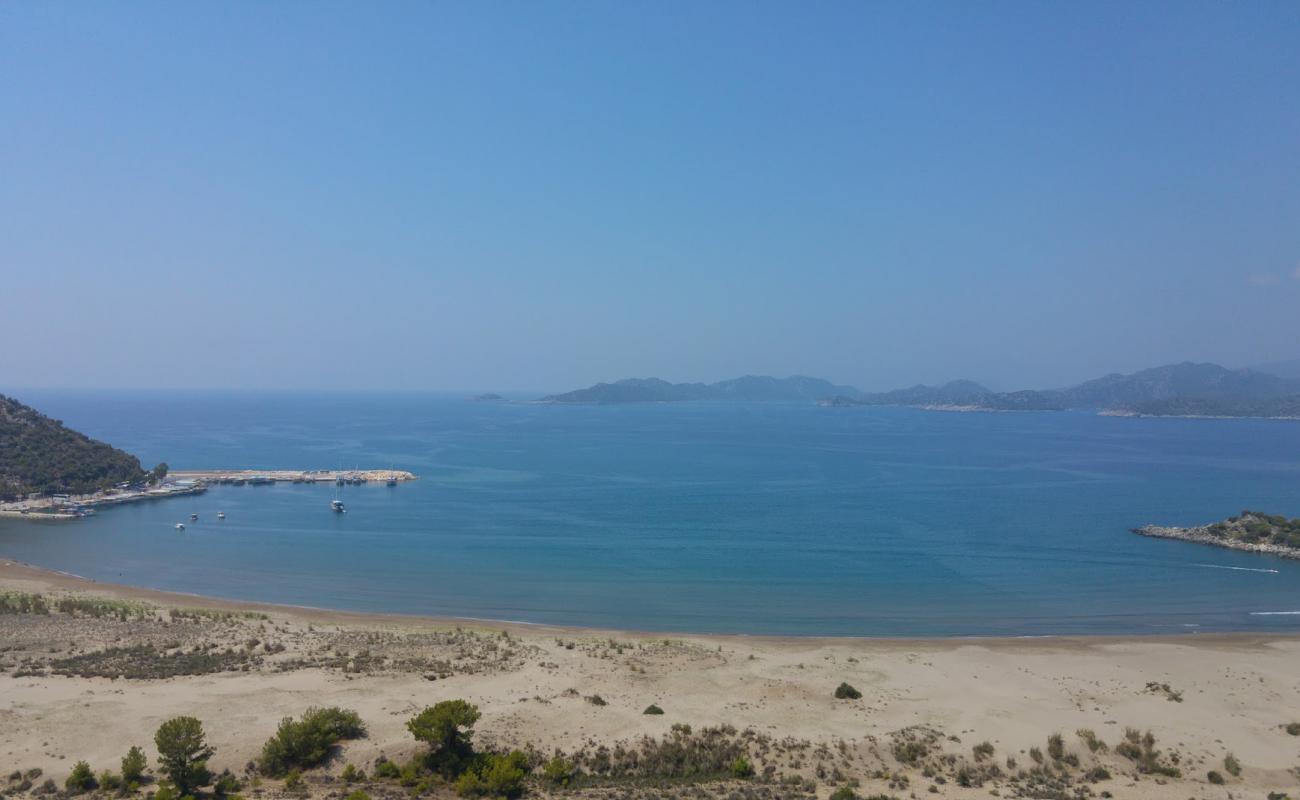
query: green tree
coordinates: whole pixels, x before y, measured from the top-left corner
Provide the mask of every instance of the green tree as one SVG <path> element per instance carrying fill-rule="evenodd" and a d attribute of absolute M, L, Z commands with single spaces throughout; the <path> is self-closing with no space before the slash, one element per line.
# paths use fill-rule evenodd
<path fill-rule="evenodd" d="M 449 777 L 457 776 L 466 762 L 473 754 L 471 742 L 472 728 L 481 716 L 477 706 L 462 700 L 448 700 L 424 709 L 420 714 L 408 721 L 407 726 L 416 739 L 425 742 L 430 745 L 429 766 Z"/>
<path fill-rule="evenodd" d="M 282 720 L 276 733 L 264 746 L 258 762 L 258 769 L 268 776 L 279 777 L 294 768 L 312 767 L 322 763 L 328 758 L 332 747 L 341 740 L 361 738 L 366 734 L 365 727 L 356 712 L 335 707 L 327 708 L 309 708 L 298 722 L 288 717 Z"/>
<path fill-rule="evenodd" d="M 96 783 L 92 770 L 86 761 L 78 761 L 66 781 L 65 786 L 68 791 L 73 794 L 78 794 L 94 788 Z"/>
<path fill-rule="evenodd" d="M 153 468 L 151 472 L 152 479 L 156 482 L 160 482 L 166 477 L 169 472 L 169 465 L 165 462 L 161 462 Z"/>
<path fill-rule="evenodd" d="M 132 746 L 126 755 L 121 759 L 121 769 L 123 780 L 128 784 L 133 783 L 139 783 L 147 766 L 147 758 L 139 746 Z"/>
<path fill-rule="evenodd" d="M 184 716 L 171 719 L 163 723 L 155 734 L 155 742 L 159 755 L 160 770 L 170 778 L 181 795 L 191 794 L 195 789 L 210 784 L 212 777 L 207 768 L 207 761 L 215 752 L 205 742 L 201 721 L 193 717 Z"/>
<path fill-rule="evenodd" d="M 528 766 L 527 758 L 524 753 L 516 750 L 504 755 L 494 754 L 480 756 L 472 767 L 465 771 L 456 782 L 455 787 L 457 793 L 465 797 L 516 798 L 522 794 Z"/>

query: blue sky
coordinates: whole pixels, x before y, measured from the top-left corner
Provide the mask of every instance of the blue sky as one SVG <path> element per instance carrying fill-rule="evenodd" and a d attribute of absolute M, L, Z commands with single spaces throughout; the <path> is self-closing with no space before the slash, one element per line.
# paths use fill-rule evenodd
<path fill-rule="evenodd" d="M 1300 356 L 1300 5 L 1293 3 L 763 3 L 138 3 L 0 4 L 0 381 L 9 386 L 558 390 L 631 375 L 707 381 L 744 373 L 813 374 L 873 389 L 968 376 L 1002 388 L 1052 385 L 1189 358 L 1241 365 Z"/>

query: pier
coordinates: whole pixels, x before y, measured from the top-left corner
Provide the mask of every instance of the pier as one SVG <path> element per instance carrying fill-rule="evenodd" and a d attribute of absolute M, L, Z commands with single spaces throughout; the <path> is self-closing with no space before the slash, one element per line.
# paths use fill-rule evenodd
<path fill-rule="evenodd" d="M 161 484 L 108 490 L 88 495 L 57 495 L 4 503 L 0 503 L 0 516 L 33 520 L 73 520 L 94 514 L 96 507 L 204 493 L 210 485 L 269 485 L 279 483 L 310 484 L 325 483 L 355 485 L 373 483 L 393 484 L 416 480 L 418 476 L 408 471 L 381 469 L 374 470 L 173 470 Z"/>
<path fill-rule="evenodd" d="M 259 485 L 279 483 L 336 483 L 341 480 L 347 484 L 396 481 L 403 482 L 416 480 L 417 476 L 409 471 L 381 470 L 177 470 L 169 473 L 169 477 L 181 480 L 201 481 L 208 484 Z"/>

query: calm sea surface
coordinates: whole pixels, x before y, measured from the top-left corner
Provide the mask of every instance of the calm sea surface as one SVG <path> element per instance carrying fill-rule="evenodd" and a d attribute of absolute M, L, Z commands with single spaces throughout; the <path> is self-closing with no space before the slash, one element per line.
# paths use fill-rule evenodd
<path fill-rule="evenodd" d="M 19 400 L 140 456 L 147 466 L 164 459 L 175 468 L 399 468 L 417 472 L 422 480 L 392 488 L 376 484 L 343 489 L 348 515 L 329 512 L 334 486 L 215 487 L 204 495 L 107 509 L 79 523 L 57 524 L 0 520 L 0 555 L 101 580 L 224 597 L 369 611 L 405 612 L 648 630 L 857 635 L 1010 635 L 1300 629 L 1300 562 L 1138 537 L 1127 529 L 1146 523 L 1207 523 L 1248 507 L 1300 517 L 1300 422 L 1110 418 L 1084 413 L 939 413 L 905 409 L 695 403 L 598 407 L 468 402 L 460 396 L 418 395 L 19 392 Z"/>

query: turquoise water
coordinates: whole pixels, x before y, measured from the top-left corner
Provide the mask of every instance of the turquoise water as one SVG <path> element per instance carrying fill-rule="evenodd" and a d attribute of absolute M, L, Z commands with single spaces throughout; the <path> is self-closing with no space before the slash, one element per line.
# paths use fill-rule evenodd
<path fill-rule="evenodd" d="M 329 512 L 334 486 L 217 487 L 202 496 L 112 508 L 75 524 L 0 521 L 0 555 L 93 578 L 216 596 L 369 611 L 405 612 L 646 630 L 875 635 L 1009 635 L 1299 629 L 1300 613 L 1300 563 L 1133 535 L 1127 529 L 1145 523 L 1188 524 L 1211 521 L 1250 507 L 1300 517 L 1300 423 L 1239 420 L 1124 419 L 1080 413 L 937 413 L 906 409 L 692 403 L 601 407 L 471 403 L 456 395 L 106 394 L 25 392 L 18 397 L 75 427 L 138 454 L 148 465 L 163 459 L 178 468 L 289 468 L 394 467 L 417 472 L 420 482 L 345 488 L 346 516 Z"/>

